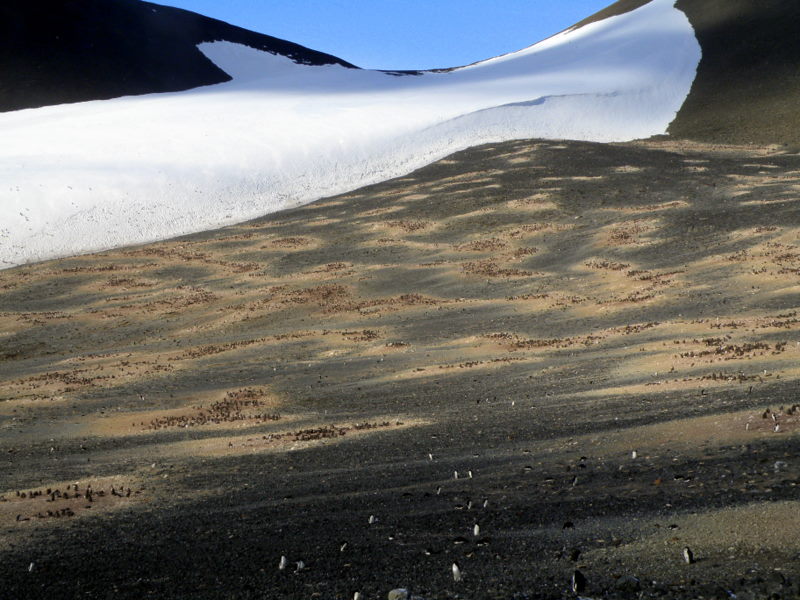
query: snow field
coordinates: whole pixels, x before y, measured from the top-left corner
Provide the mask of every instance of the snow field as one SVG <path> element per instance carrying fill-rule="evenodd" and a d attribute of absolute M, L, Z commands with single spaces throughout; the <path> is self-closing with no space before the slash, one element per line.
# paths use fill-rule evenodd
<path fill-rule="evenodd" d="M 404 76 L 332 66 L 315 67 L 295 64 L 289 59 L 222 41 L 199 46 L 208 58 L 233 77 L 232 82 L 186 91 L 0 113 L 0 267 L 158 240 L 235 223 L 405 174 L 460 149 L 479 144 L 531 137 L 609 142 L 629 140 L 664 133 L 689 93 L 701 55 L 700 48 L 687 17 L 673 6 L 675 0 L 655 0 L 635 11 L 560 34 L 524 50 L 448 72 Z"/>

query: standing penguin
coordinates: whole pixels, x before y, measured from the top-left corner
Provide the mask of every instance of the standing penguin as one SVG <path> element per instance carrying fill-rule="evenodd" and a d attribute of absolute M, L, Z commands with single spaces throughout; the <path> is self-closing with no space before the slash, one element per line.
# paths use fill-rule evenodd
<path fill-rule="evenodd" d="M 580 571 L 576 569 L 572 575 L 571 584 L 572 591 L 576 594 L 580 594 L 584 591 L 586 587 L 587 581 L 585 577 Z"/>

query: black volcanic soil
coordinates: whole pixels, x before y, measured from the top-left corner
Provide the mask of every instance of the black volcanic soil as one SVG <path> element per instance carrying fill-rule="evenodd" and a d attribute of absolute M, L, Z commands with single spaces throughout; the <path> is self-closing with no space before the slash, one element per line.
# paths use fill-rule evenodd
<path fill-rule="evenodd" d="M 336 64 L 353 67 L 340 59 L 287 41 L 253 32 L 187 11 L 136 0 L 13 0 L 0 4 L 0 112 L 58 104 L 160 92 L 173 92 L 229 81 L 230 77 L 208 60 L 196 46 L 200 43 L 223 40 L 286 56 L 300 63 L 313 65 Z"/>
<path fill-rule="evenodd" d="M 702 57 L 691 92 L 669 129 L 669 135 L 677 139 L 688 139 L 712 143 L 743 144 L 783 144 L 795 149 L 800 143 L 800 121 L 797 108 L 800 95 L 800 4 L 783 0 L 677 0 L 676 6 L 686 14 L 694 29 L 702 50 Z M 620 0 L 579 23 L 577 27 L 628 12 L 647 4 L 649 0 Z"/>
<path fill-rule="evenodd" d="M 0 598 L 353 598 L 385 598 L 391 588 L 406 587 L 425 598 L 574 598 L 568 582 L 576 567 L 587 577 L 589 598 L 797 598 L 800 591 L 798 386 L 800 342 L 800 157 L 771 150 L 656 142 L 616 145 L 522 141 L 470 149 L 399 179 L 227 229 L 166 242 L 0 271 Z M 452 562 L 458 561 L 465 578 L 453 582 Z M 682 560 L 685 545 L 694 550 L 695 564 Z"/>
<path fill-rule="evenodd" d="M 691 93 L 669 130 L 673 137 L 713 142 L 746 144 L 780 143 L 795 147 L 800 143 L 800 122 L 797 109 L 800 93 L 800 4 L 783 0 L 678 0 L 677 6 L 687 14 L 702 47 L 703 55 Z"/>

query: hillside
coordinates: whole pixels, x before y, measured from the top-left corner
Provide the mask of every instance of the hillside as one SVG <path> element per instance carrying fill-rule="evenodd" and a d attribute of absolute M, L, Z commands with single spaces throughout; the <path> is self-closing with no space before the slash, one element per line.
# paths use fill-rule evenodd
<path fill-rule="evenodd" d="M 800 38 L 796 35 L 800 24 L 800 4 L 781 0 L 678 0 L 677 6 L 687 14 L 703 50 L 703 55 L 692 91 L 668 131 L 672 137 L 722 143 L 755 144 L 782 144 L 797 148 L 800 143 L 800 125 L 797 108 L 800 97 Z"/>
<path fill-rule="evenodd" d="M 575 567 L 589 579 L 585 597 L 633 597 L 714 598 L 728 589 L 739 598 L 795 598 L 800 588 L 796 523 L 798 350 L 800 343 L 798 157 L 773 151 L 665 143 L 617 145 L 523 141 L 473 148 L 398 179 L 219 231 L 0 272 L 0 560 L 3 589 L 19 600 L 50 595 L 131 598 L 309 598 L 385 598 L 390 589 L 407 586 L 427 600 L 461 598 L 565 598 Z M 460 583 L 452 580 L 451 563 L 458 560 L 465 575 Z M 47 497 L 70 484 L 72 499 Z M 682 547 L 692 548 L 697 564 L 683 562 Z M 282 555 L 291 561 L 288 570 L 277 569 Z"/>
<path fill-rule="evenodd" d="M 352 66 L 338 58 L 279 39 L 240 28 L 184 10 L 136 0 L 14 0 L 0 4 L 0 112 L 51 105 L 163 92 L 175 92 L 229 81 L 230 77 L 205 57 L 197 47 L 199 43 L 224 40 L 288 57 L 301 64 L 314 65 L 336 64 Z"/>
<path fill-rule="evenodd" d="M 10 108 L 115 96 L 107 102 L 68 104 L 0 114 L 6 144 L 0 147 L 0 176 L 8 185 L 0 189 L 0 266 L 5 266 L 161 239 L 230 224 L 406 173 L 454 151 L 487 142 L 536 137 L 598 141 L 622 141 L 661 135 L 711 143 L 796 145 L 794 67 L 800 58 L 800 45 L 793 33 L 800 9 L 781 1 L 682 2 L 629 0 L 616 3 L 565 32 L 521 51 L 465 67 L 403 76 L 350 68 L 338 59 L 187 12 L 130 0 L 114 2 L 111 10 L 100 0 L 60 3 L 47 12 L 32 4 L 5 4 L 0 47 L 0 101 Z M 190 88 L 170 95 L 145 93 Z"/>
<path fill-rule="evenodd" d="M 701 52 L 686 16 L 667 0 L 655 0 L 637 10 L 559 34 L 523 50 L 451 71 L 405 75 L 346 68 L 342 65 L 301 64 L 283 56 L 233 41 L 206 42 L 191 48 L 233 79 L 227 82 L 176 93 L 142 95 L 0 113 L 4 141 L 0 153 L 0 267 L 175 237 L 241 221 L 411 172 L 457 150 L 488 142 L 537 137 L 608 141 L 625 141 L 664 133 L 690 91 Z"/>
<path fill-rule="evenodd" d="M 676 6 L 687 15 L 702 49 L 702 56 L 691 92 L 669 128 L 670 137 L 716 143 L 751 144 L 779 144 L 795 147 L 800 143 L 800 125 L 796 109 L 800 95 L 798 72 L 800 61 L 800 38 L 796 35 L 800 22 L 800 4 L 781 0 L 677 0 Z M 647 4 L 649 0 L 621 0 L 576 25 L 580 27 L 593 22 L 629 12 Z"/>
<path fill-rule="evenodd" d="M 19 4 L 0 7 L 0 35 L 11 14 L 29 14 L 43 48 L 56 53 L 56 18 L 94 6 L 95 21 L 80 23 L 61 64 L 10 99 L 73 102 L 85 94 L 142 95 L 0 113 L 0 438 L 0 600 L 53 598 L 195 600 L 383 600 L 393 588 L 408 588 L 417 600 L 764 600 L 800 598 L 799 460 L 800 435 L 800 159 L 793 135 L 794 4 L 731 0 L 624 0 L 531 48 L 463 68 L 405 75 L 355 69 L 336 59 L 181 11 L 123 0 L 106 16 L 89 0 L 58 3 L 51 13 Z M 176 59 L 156 67 L 141 45 L 118 34 L 130 26 Z M 80 44 L 109 32 L 109 61 L 79 80 L 96 49 Z M 21 72 L 53 59 L 28 41 Z M 53 96 L 53 82 L 73 68 L 71 96 Z M 151 95 L 179 83 L 195 89 Z M 125 55 L 139 67 L 114 70 Z"/>

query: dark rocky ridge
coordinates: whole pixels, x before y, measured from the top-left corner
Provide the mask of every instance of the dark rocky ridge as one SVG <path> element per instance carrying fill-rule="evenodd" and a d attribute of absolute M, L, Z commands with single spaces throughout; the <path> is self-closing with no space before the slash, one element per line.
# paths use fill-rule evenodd
<path fill-rule="evenodd" d="M 590 16 L 576 24 L 574 28 L 580 27 L 612 17 L 621 15 L 639 8 L 651 0 L 618 0 L 618 1 Z"/>
<path fill-rule="evenodd" d="M 133 0 L 38 0 L 31 2 L 14 1 L 0 4 L 0 112 L 51 105 L 159 92 L 173 92 L 229 81 L 230 77 L 205 57 L 195 45 L 203 42 L 224 40 L 283 55 L 303 64 L 338 64 L 349 67 L 354 66 L 335 57 L 287 41 L 253 32 L 184 10 Z"/>
<path fill-rule="evenodd" d="M 125 95 L 184 90 L 229 81 L 229 77 L 195 47 L 203 41 L 226 40 L 287 56 L 303 64 L 337 64 L 354 67 L 341 59 L 270 36 L 259 34 L 190 12 L 135 0 L 73 0 L 65 2 L 43 0 L 33 3 L 12 2 L 0 7 L 0 112 L 63 103 L 112 98 Z M 800 91 L 800 38 L 796 34 L 800 20 L 800 5 L 779 0 L 678 0 L 676 5 L 688 15 L 704 53 L 692 91 L 668 131 L 671 137 L 716 143 L 797 145 L 800 141 L 796 106 Z M 578 23 L 576 28 L 642 7 L 649 0 L 621 0 Z M 412 70 L 395 74 L 420 74 Z"/>
<path fill-rule="evenodd" d="M 782 144 L 794 146 L 800 142 L 800 125 L 797 108 L 800 90 L 800 4 L 783 0 L 677 0 L 676 6 L 686 13 L 696 33 L 703 55 L 691 93 L 669 129 L 671 137 L 708 142 L 743 144 Z M 649 0 L 620 0 L 576 25 L 581 26 L 634 10 L 646 4 Z"/>
<path fill-rule="evenodd" d="M 746 144 L 781 144 L 794 145 L 800 142 L 800 125 L 797 107 L 800 96 L 800 4 L 783 0 L 678 0 L 677 6 L 688 15 L 703 50 L 703 56 L 691 93 L 668 132 L 674 137 L 714 142 Z"/>

